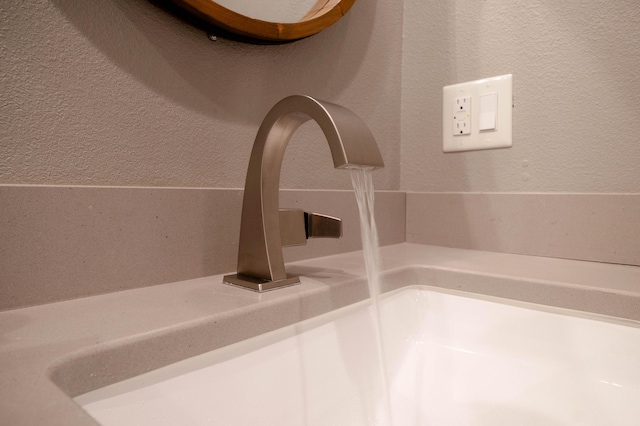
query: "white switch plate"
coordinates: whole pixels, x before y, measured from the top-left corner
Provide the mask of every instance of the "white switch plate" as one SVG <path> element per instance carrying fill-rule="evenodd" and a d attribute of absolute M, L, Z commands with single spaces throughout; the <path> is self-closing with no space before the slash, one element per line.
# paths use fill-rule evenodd
<path fill-rule="evenodd" d="M 453 152 L 512 147 L 512 102 L 513 98 L 512 85 L 512 74 L 500 76 L 447 86 L 443 88 L 443 152 Z M 482 112 L 480 108 L 480 97 L 492 93 L 497 93 L 497 112 L 495 129 L 480 131 L 480 116 Z M 460 117 L 451 114 L 456 110 L 456 106 L 462 98 L 469 99 L 469 116 L 470 130 L 463 134 L 457 133 L 452 129 L 452 124 Z"/>

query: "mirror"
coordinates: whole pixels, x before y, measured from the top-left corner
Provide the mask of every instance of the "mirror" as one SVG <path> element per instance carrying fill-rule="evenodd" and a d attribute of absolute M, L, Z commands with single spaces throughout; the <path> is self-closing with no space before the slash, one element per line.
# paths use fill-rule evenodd
<path fill-rule="evenodd" d="M 245 16 L 256 19 L 268 22 L 290 23 L 294 23 L 302 20 L 305 16 L 314 6 L 317 0 L 289 0 L 267 1 L 243 0 L 217 0 L 218 4 L 228 9 Z"/>
<path fill-rule="evenodd" d="M 225 0 L 170 0 L 155 0 L 160 6 L 188 22 L 216 35 L 241 41 L 260 44 L 292 42 L 316 34 L 336 22 L 349 11 L 355 0 Z"/>

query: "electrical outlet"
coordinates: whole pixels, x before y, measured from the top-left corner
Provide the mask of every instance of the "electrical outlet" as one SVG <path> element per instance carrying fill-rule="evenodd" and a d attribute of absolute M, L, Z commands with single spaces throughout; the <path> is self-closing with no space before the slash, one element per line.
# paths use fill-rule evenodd
<path fill-rule="evenodd" d="M 451 152 L 512 147 L 512 74 L 443 87 L 443 152 Z"/>
<path fill-rule="evenodd" d="M 471 114 L 471 97 L 469 96 L 456 98 L 452 105 L 453 109 L 453 136 L 466 135 L 471 133 L 471 122 L 470 118 Z"/>

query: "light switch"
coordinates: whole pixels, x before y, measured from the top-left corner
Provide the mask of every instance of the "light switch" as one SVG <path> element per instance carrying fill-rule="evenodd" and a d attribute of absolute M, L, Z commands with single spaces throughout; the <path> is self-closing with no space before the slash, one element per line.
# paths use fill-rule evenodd
<path fill-rule="evenodd" d="M 479 115 L 479 131 L 495 130 L 496 128 L 497 111 L 498 93 L 488 93 L 480 96 Z"/>

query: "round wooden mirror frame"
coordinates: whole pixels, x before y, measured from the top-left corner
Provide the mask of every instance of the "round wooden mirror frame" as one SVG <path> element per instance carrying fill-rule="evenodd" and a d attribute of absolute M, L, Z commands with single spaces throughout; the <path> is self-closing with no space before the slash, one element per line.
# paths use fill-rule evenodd
<path fill-rule="evenodd" d="M 300 21 L 293 23 L 277 23 L 258 20 L 238 13 L 224 7 L 211 0 L 169 0 L 175 5 L 202 21 L 231 34 L 239 36 L 240 41 L 281 43 L 295 41 L 315 34 L 330 26 L 344 16 L 356 0 L 318 0 L 308 13 Z"/>

